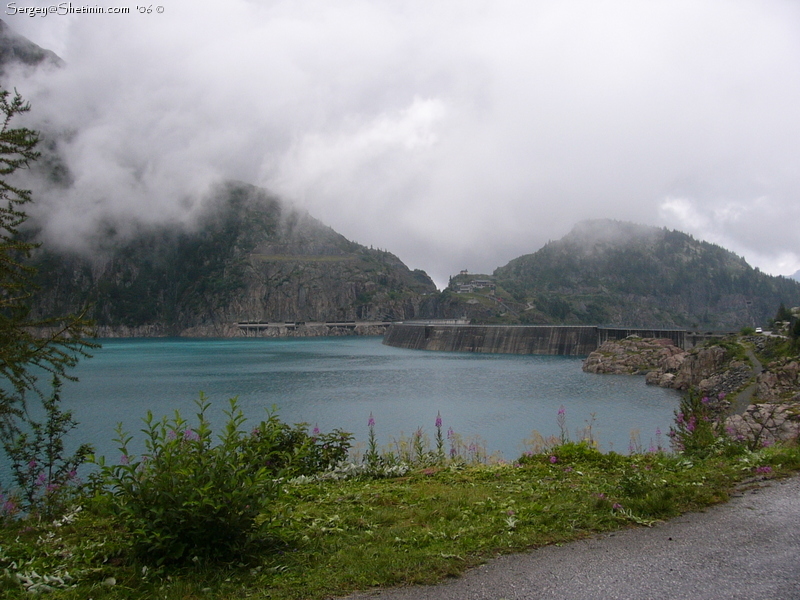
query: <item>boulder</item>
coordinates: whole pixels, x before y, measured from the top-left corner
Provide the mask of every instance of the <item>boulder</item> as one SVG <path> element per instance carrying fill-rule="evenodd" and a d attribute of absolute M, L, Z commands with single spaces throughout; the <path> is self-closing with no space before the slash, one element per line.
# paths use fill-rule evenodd
<path fill-rule="evenodd" d="M 764 403 L 750 405 L 742 415 L 736 415 L 726 418 L 725 427 L 729 435 L 741 441 L 746 440 L 758 446 L 768 446 L 778 442 L 796 441 L 800 435 L 800 406 L 783 404 Z"/>
<path fill-rule="evenodd" d="M 669 339 L 629 337 L 623 340 L 610 341 L 606 342 L 588 356 L 583 365 L 583 370 L 591 373 L 614 374 L 644 374 L 662 368 L 668 363 L 670 371 L 682 362 L 684 352 Z"/>

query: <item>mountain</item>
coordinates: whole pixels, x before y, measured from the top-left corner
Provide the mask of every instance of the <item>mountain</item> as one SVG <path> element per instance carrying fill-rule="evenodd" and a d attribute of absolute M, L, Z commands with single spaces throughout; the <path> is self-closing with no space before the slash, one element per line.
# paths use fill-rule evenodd
<path fill-rule="evenodd" d="M 797 281 L 800 281 L 800 270 L 799 270 L 789 277 Z"/>
<path fill-rule="evenodd" d="M 47 65 L 58 67 L 63 65 L 63 61 L 54 52 L 44 49 L 10 29 L 7 24 L 0 19 L 0 75 L 5 75 L 7 67 L 15 63 L 31 67 Z"/>
<path fill-rule="evenodd" d="M 800 305 L 800 283 L 787 278 L 769 276 L 749 266 L 744 259 L 718 246 L 698 240 L 684 233 L 611 220 L 594 220 L 580 223 L 562 239 L 549 243 L 535 253 L 516 258 L 493 273 L 498 289 L 504 289 L 518 303 L 519 321 L 534 323 L 578 323 L 644 327 L 654 326 L 711 329 L 738 329 L 743 326 L 762 324 L 773 317 L 781 302 L 790 307 Z"/>
<path fill-rule="evenodd" d="M 131 237 L 115 240 L 113 227 L 106 232 L 105 241 L 91 256 L 41 249 L 35 256 L 40 291 L 34 312 L 41 315 L 75 312 L 88 303 L 103 335 L 182 335 L 213 336 L 236 335 L 236 322 L 399 320 L 430 314 L 435 308 L 436 286 L 423 271 L 411 271 L 394 255 L 385 251 L 370 249 L 350 241 L 305 213 L 293 208 L 259 188 L 241 183 L 228 183 L 217 188 L 214 198 L 194 227 L 188 230 L 175 226 L 144 228 Z"/>

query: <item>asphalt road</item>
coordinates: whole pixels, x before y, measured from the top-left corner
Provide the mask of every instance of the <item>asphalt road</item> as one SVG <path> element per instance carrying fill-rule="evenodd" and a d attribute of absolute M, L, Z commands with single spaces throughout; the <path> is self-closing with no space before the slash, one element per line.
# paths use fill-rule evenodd
<path fill-rule="evenodd" d="M 740 492 L 727 503 L 699 513 L 688 514 L 650 528 L 634 528 L 564 545 L 541 548 L 528 553 L 501 557 L 441 585 L 395 589 L 352 595 L 348 600 L 380 599 L 385 600 L 584 600 L 648 600 L 652 599 L 733 600 L 800 600 L 800 476 L 770 483 L 763 487 Z"/>

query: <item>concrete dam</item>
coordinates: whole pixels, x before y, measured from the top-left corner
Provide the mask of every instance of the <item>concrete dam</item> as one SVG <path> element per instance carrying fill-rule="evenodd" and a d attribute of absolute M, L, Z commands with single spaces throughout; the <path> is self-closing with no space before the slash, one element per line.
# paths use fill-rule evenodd
<path fill-rule="evenodd" d="M 459 352 L 586 356 L 595 350 L 606 341 L 622 339 L 631 336 L 671 339 L 677 346 L 687 350 L 709 339 L 724 337 L 728 332 L 707 332 L 703 333 L 672 329 L 612 328 L 593 326 L 534 326 L 520 325 L 516 326 L 451 324 L 438 324 L 434 322 L 401 322 L 392 324 L 382 340 L 385 345 L 409 349 Z"/>

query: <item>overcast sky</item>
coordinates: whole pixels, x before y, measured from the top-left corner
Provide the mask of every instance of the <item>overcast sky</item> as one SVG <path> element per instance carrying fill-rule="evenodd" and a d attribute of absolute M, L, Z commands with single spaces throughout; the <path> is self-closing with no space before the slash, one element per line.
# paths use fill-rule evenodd
<path fill-rule="evenodd" d="M 461 269 L 485 273 L 566 234 L 578 220 L 604 217 L 678 229 L 729 248 L 768 273 L 789 275 L 800 269 L 800 1 L 527 1 L 345 0 L 330 1 L 163 0 L 163 12 L 115 14 L 24 16 L 18 8 L 48 6 L 34 0 L 6 5 L 1 17 L 11 28 L 62 56 L 67 67 L 16 79 L 17 89 L 33 103 L 34 118 L 67 135 L 61 146 L 76 181 L 70 193 L 47 199 L 51 233 L 66 241 L 102 218 L 176 220 L 216 181 L 231 178 L 263 186 L 289 199 L 352 240 L 392 251 L 411 267 L 425 269 L 440 286 Z M 123 0 L 90 6 L 126 6 Z"/>

